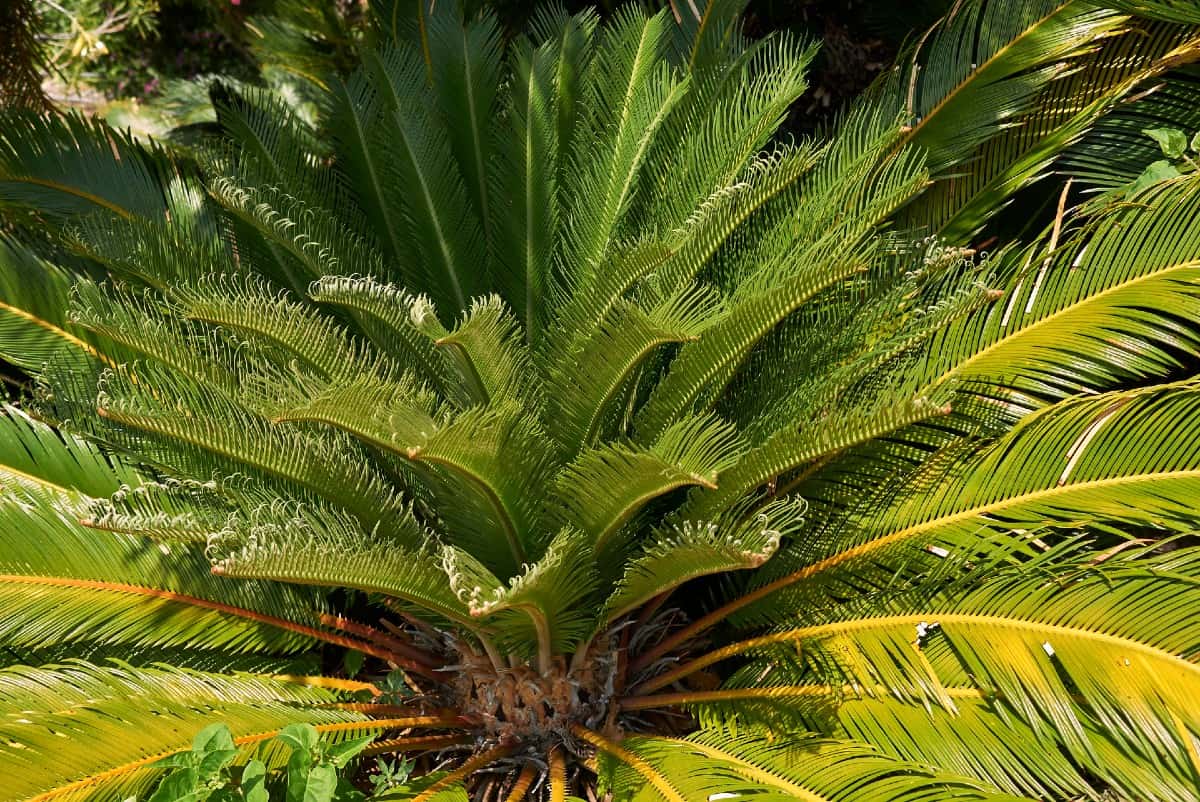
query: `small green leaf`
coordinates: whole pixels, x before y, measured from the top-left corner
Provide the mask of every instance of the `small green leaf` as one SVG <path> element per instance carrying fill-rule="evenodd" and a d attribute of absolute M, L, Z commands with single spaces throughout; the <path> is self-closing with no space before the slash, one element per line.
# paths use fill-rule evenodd
<path fill-rule="evenodd" d="M 312 725 L 305 723 L 296 723 L 288 725 L 282 729 L 277 737 L 281 741 L 286 744 L 295 752 L 310 753 L 319 742 L 319 735 Z"/>
<path fill-rule="evenodd" d="M 1200 131 L 1197 131 L 1192 138 L 1190 144 L 1190 149 L 1195 153 L 1200 153 Z"/>
<path fill-rule="evenodd" d="M 1169 162 L 1165 160 L 1159 160 L 1150 164 L 1132 184 L 1130 188 L 1130 195 L 1136 195 L 1148 186 L 1163 180 L 1167 180 L 1179 177 L 1181 173 Z"/>
<path fill-rule="evenodd" d="M 199 778 L 196 769 L 189 767 L 178 770 L 167 776 L 158 787 L 154 794 L 150 797 L 149 802 L 180 802 L 195 796 L 198 790 Z"/>
<path fill-rule="evenodd" d="M 382 690 L 386 693 L 392 693 L 404 696 L 411 694 L 411 690 L 408 686 L 403 672 L 399 670 L 393 670 L 386 675 L 382 682 Z"/>
<path fill-rule="evenodd" d="M 304 789 L 303 802 L 332 802 L 334 794 L 337 788 L 338 780 L 335 767 L 328 763 L 322 763 L 310 769 Z"/>
<path fill-rule="evenodd" d="M 305 798 L 309 773 L 314 764 L 311 752 L 303 749 L 295 749 L 287 762 L 287 779 L 286 802 L 304 802 Z"/>
<path fill-rule="evenodd" d="M 221 770 L 230 764 L 238 754 L 238 750 L 234 749 L 209 751 L 200 761 L 198 768 L 198 774 L 203 779 L 209 779 L 219 774 Z"/>
<path fill-rule="evenodd" d="M 334 802 L 364 802 L 367 797 L 344 778 L 339 778 L 334 798 Z"/>
<path fill-rule="evenodd" d="M 249 760 L 245 766 L 242 773 L 240 784 L 245 802 L 270 802 L 269 795 L 265 785 L 267 772 L 265 764 L 258 760 Z"/>
<path fill-rule="evenodd" d="M 365 657 L 364 653 L 356 650 L 348 650 L 345 654 L 343 660 L 343 665 L 348 677 L 352 678 L 357 676 L 363 665 Z"/>
<path fill-rule="evenodd" d="M 198 763 L 196 754 L 190 751 L 173 753 L 151 764 L 157 768 L 180 768 L 195 767 Z"/>
<path fill-rule="evenodd" d="M 192 751 L 200 755 L 215 751 L 222 751 L 233 750 L 235 746 L 231 732 L 225 723 L 216 723 L 203 728 L 195 737 L 192 746 Z"/>
<path fill-rule="evenodd" d="M 1187 138 L 1183 131 L 1173 128 L 1156 128 L 1154 129 L 1144 129 L 1143 133 L 1153 139 L 1158 143 L 1163 154 L 1169 158 L 1176 159 L 1181 157 L 1188 145 Z"/>
<path fill-rule="evenodd" d="M 375 737 L 373 735 L 356 739 L 348 740 L 329 747 L 326 752 L 328 760 L 337 768 L 341 768 L 371 744 Z"/>

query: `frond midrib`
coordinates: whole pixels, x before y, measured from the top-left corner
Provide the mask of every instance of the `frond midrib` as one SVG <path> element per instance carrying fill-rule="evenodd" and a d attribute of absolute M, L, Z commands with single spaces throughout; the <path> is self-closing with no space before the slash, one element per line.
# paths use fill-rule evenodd
<path fill-rule="evenodd" d="M 1200 663 L 1165 649 L 1129 637 L 1096 630 L 1080 624 L 1073 625 L 1049 623 L 1026 616 L 956 612 L 938 612 L 935 607 L 920 612 L 883 616 L 872 616 L 805 627 L 753 638 L 714 651 L 697 662 L 707 664 L 765 646 L 866 630 L 912 627 L 915 633 L 917 626 L 923 623 L 930 625 L 980 625 L 1004 629 L 1014 629 L 1103 643 L 1107 645 L 1140 653 L 1158 661 L 1183 668 L 1194 673 L 1200 680 Z"/>
<path fill-rule="evenodd" d="M 989 344 L 927 384 L 928 389 L 936 388 L 962 372 L 970 365 L 984 358 L 996 350 L 1039 332 L 1042 327 L 1066 315 L 1073 314 L 1094 305 L 1098 304 L 1111 295 L 1124 291 L 1141 283 L 1160 278 L 1173 272 L 1200 268 L 1200 259 L 1194 259 L 1165 266 L 1154 271 L 1138 275 L 1124 282 L 1117 284 L 1085 297 L 1033 322 L 1027 326 L 1019 328 Z"/>

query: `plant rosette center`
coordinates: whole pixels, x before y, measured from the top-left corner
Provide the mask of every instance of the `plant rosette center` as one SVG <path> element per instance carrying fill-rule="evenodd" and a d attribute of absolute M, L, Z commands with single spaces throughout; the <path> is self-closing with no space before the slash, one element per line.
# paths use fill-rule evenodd
<path fill-rule="evenodd" d="M 606 644 L 588 651 L 587 660 L 571 660 L 562 656 L 553 657 L 548 674 L 527 663 L 497 667 L 487 656 L 463 650 L 455 675 L 446 689 L 451 704 L 463 717 L 471 721 L 490 742 L 534 747 L 540 752 L 555 744 L 572 742 L 571 727 L 578 724 L 591 729 L 612 730 L 617 724 L 615 699 L 619 682 L 617 654 Z"/>

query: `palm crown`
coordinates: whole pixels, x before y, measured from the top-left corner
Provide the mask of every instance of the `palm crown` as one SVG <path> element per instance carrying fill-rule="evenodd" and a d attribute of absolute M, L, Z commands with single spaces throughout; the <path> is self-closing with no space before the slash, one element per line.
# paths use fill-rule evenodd
<path fill-rule="evenodd" d="M 1200 555 L 1187 545 L 1200 486 L 1199 393 L 1189 379 L 1200 337 L 1200 184 L 1188 175 L 1133 194 L 1123 189 L 1152 157 L 1138 132 L 1148 119 L 1193 124 L 1200 18 L 1185 4 L 1137 3 L 1136 15 L 1087 2 L 963 2 L 824 137 L 796 143 L 777 134 L 814 51 L 782 35 L 751 42 L 740 33 L 737 2 L 712 1 L 695 13 L 541 14 L 529 35 L 504 43 L 493 20 L 419 11 L 411 21 L 380 6 L 375 38 L 350 76 L 309 76 L 298 95 L 216 82 L 213 122 L 181 130 L 167 151 L 81 119 L 7 118 L 0 139 L 0 193 L 13 235 L 2 249 L 0 351 L 37 378 L 32 417 L 12 406 L 0 421 L 6 495 L 0 508 L 0 635 L 10 666 L 0 673 L 0 755 L 12 799 L 120 799 L 154 782 L 154 756 L 180 750 L 208 719 L 227 720 L 247 751 L 288 722 L 309 721 L 331 738 L 380 733 L 372 751 L 429 751 L 448 759 L 400 794 L 417 800 L 550 798 L 612 790 L 618 798 L 692 800 L 724 793 L 767 799 L 1069 798 L 1111 791 L 1139 799 L 1181 799 L 1196 791 Z M 329 659 L 341 648 L 371 659 L 358 681 Z"/>

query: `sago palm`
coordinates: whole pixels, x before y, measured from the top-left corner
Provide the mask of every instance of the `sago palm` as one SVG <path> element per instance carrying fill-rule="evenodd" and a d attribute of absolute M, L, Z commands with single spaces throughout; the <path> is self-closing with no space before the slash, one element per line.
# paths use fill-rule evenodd
<path fill-rule="evenodd" d="M 0 196 L 8 231 L 0 260 L 0 351 L 35 384 L 0 420 L 0 645 L 0 762 L 3 799 L 116 800 L 143 793 L 205 723 L 227 722 L 246 758 L 286 724 L 307 721 L 331 739 L 378 734 L 370 752 L 421 755 L 419 777 L 395 799 L 816 800 L 1195 798 L 1200 760 L 1200 555 L 1191 538 L 1200 517 L 1200 179 L 1190 174 L 1134 193 L 1128 186 L 1158 154 L 1142 128 L 1196 128 L 1200 20 L 1189 2 L 963 1 L 824 136 L 796 143 L 777 132 L 804 85 L 811 48 L 781 35 L 748 42 L 736 22 L 741 3 L 712 0 L 658 13 L 542 14 L 528 36 L 504 43 L 491 19 L 373 7 L 380 18 L 351 75 L 306 73 L 284 92 L 213 82 L 214 116 L 152 146 L 80 118 L 5 117 L 0 130 Z"/>

